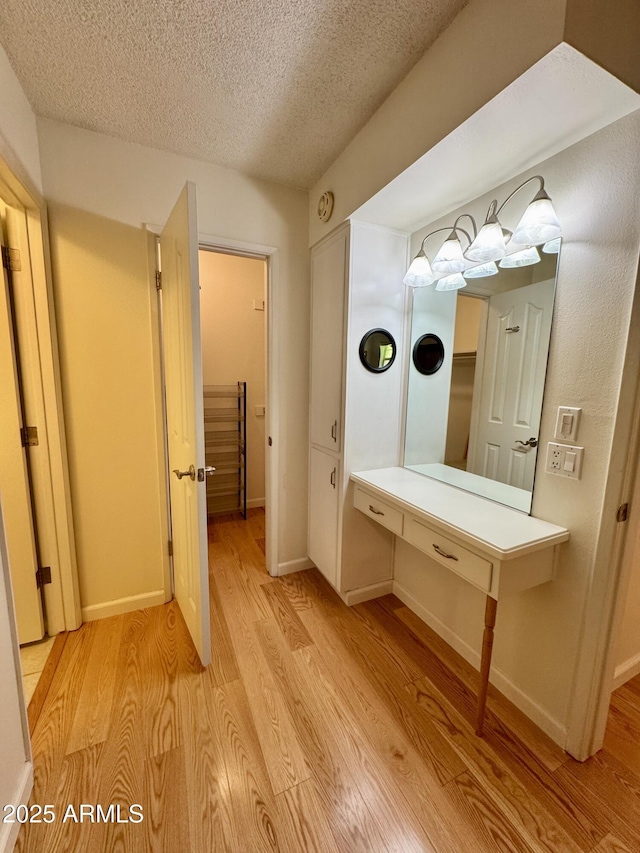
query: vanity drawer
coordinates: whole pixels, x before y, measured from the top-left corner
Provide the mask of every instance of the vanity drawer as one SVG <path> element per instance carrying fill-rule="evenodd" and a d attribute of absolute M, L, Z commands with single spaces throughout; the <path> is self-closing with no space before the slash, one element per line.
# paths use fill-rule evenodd
<path fill-rule="evenodd" d="M 493 564 L 489 561 L 468 550 L 459 544 L 455 543 L 413 518 L 407 518 L 405 536 L 406 540 L 449 569 L 484 591 L 488 592 L 491 586 Z"/>
<path fill-rule="evenodd" d="M 403 532 L 403 524 L 404 520 L 403 513 L 384 501 L 371 495 L 356 486 L 354 498 L 354 506 L 359 510 L 396 534 L 401 536 Z"/>

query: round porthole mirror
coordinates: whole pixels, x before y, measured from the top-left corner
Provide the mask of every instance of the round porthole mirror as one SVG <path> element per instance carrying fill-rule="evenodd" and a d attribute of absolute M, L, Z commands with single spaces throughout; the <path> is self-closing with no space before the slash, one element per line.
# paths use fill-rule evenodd
<path fill-rule="evenodd" d="M 437 372 L 443 364 L 445 352 L 443 343 L 437 335 L 433 334 L 424 334 L 416 342 L 413 349 L 413 362 L 417 371 L 424 375 L 431 375 Z"/>
<path fill-rule="evenodd" d="M 362 338 L 359 349 L 360 360 L 366 369 L 375 373 L 383 372 L 390 368 L 396 356 L 396 344 L 392 335 L 386 329 L 379 328 L 368 331 Z"/>

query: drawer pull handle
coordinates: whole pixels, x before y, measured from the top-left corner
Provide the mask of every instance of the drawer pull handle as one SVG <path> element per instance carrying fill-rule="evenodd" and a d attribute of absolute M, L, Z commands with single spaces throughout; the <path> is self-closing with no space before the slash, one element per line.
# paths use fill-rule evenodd
<path fill-rule="evenodd" d="M 331 428 L 331 435 L 334 442 L 337 442 L 337 420 L 335 420 Z"/>
<path fill-rule="evenodd" d="M 433 544 L 434 550 L 440 555 L 448 559 L 451 559 L 458 562 L 458 557 L 452 554 L 449 554 L 442 550 L 437 544 Z"/>
<path fill-rule="evenodd" d="M 376 509 L 371 505 L 369 505 L 369 509 L 372 513 L 377 515 L 384 516 L 384 512 L 381 511 Z"/>
<path fill-rule="evenodd" d="M 336 486 L 336 468 L 334 468 L 331 474 L 330 479 L 330 483 L 335 490 Z"/>

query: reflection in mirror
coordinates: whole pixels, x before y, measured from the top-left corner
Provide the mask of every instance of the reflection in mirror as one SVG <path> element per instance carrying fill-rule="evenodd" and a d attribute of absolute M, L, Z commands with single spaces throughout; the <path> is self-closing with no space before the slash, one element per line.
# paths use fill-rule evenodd
<path fill-rule="evenodd" d="M 396 345 L 393 336 L 386 330 L 380 328 L 371 330 L 364 335 L 360 343 L 359 352 L 361 362 L 369 371 L 378 373 L 386 371 L 392 364 L 395 358 L 396 352 Z"/>
<path fill-rule="evenodd" d="M 414 346 L 412 355 L 415 368 L 423 375 L 431 375 L 437 372 L 442 366 L 444 359 L 444 347 L 442 342 L 438 336 L 431 334 L 426 334 L 419 337 Z"/>
<path fill-rule="evenodd" d="M 526 512 L 530 512 L 553 307 L 558 254 L 540 253 L 540 262 L 526 266 L 500 269 L 499 275 L 468 281 L 464 291 L 438 292 L 431 286 L 414 291 L 411 340 L 417 342 L 427 330 L 435 332 L 444 344 L 444 360 L 437 374 L 425 377 L 410 367 L 405 438 L 405 467 Z"/>

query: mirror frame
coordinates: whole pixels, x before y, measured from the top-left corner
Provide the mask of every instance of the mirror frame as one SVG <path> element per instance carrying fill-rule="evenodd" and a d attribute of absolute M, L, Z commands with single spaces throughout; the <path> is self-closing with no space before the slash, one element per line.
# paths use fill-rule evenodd
<path fill-rule="evenodd" d="M 415 343 L 412 352 L 412 361 L 415 368 L 421 375 L 430 376 L 438 372 L 441 368 L 444 362 L 446 353 L 444 345 L 439 336 L 433 333 L 425 333 L 418 338 Z M 417 352 L 421 343 L 423 342 L 425 338 L 431 338 L 438 342 L 441 351 L 439 359 L 433 369 L 426 370 L 419 366 L 417 359 Z"/>
<path fill-rule="evenodd" d="M 359 355 L 361 363 L 369 372 L 376 373 L 382 373 L 387 371 L 395 361 L 397 353 L 397 346 L 394 336 L 386 329 L 379 327 L 368 330 L 360 341 L 359 350 Z M 393 346 L 393 353 L 389 361 L 383 367 L 375 367 L 370 365 L 367 361 L 365 355 L 365 347 L 369 338 L 376 333 L 381 333 L 387 336 L 390 342 Z"/>

